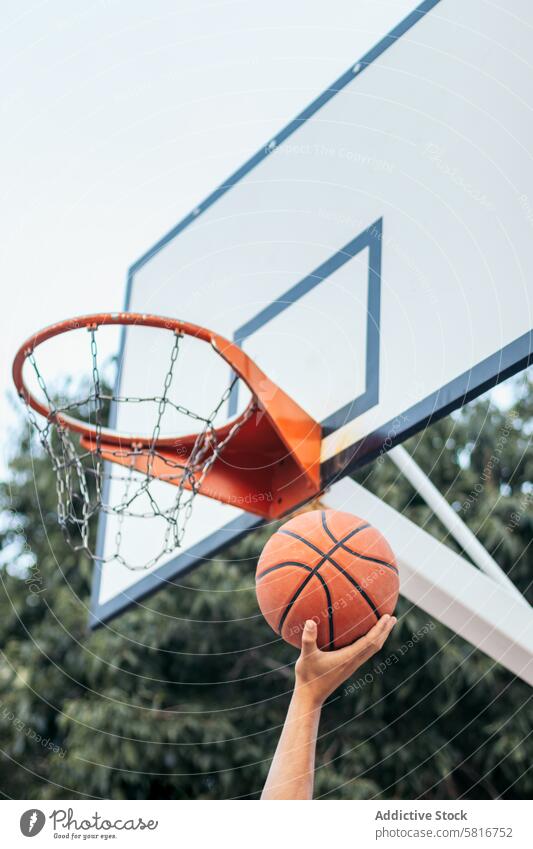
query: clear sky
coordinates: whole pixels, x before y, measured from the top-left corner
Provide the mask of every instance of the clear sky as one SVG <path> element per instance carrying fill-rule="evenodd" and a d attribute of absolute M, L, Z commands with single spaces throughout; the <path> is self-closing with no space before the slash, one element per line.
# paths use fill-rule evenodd
<path fill-rule="evenodd" d="M 125 276 L 129 265 L 324 88 L 417 5 L 413 0 L 236 0 L 227 3 L 202 0 L 100 0 L 56 0 L 49 2 L 6 0 L 2 5 L 0 52 L 2 88 L 1 226 L 0 271 L 2 280 L 0 402 L 4 433 L 15 418 L 5 397 L 11 385 L 10 364 L 15 350 L 31 332 L 62 317 L 122 307 Z M 65 364 L 74 374 L 82 364 L 74 359 Z"/>

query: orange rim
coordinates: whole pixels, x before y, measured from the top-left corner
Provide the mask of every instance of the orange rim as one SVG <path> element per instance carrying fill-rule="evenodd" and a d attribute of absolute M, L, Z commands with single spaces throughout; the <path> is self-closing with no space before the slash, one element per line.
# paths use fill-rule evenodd
<path fill-rule="evenodd" d="M 121 312 L 119 313 L 97 313 L 60 321 L 39 331 L 27 340 L 19 349 L 14 359 L 12 373 L 14 382 L 20 397 L 36 412 L 48 419 L 53 419 L 69 429 L 91 440 L 96 438 L 97 428 L 76 418 L 53 411 L 48 405 L 38 400 L 24 382 L 24 365 L 28 357 L 41 345 L 52 338 L 81 328 L 96 329 L 101 326 L 132 325 L 152 327 L 193 337 L 210 344 L 249 388 L 254 397 L 248 406 L 252 405 L 258 394 L 253 386 L 263 386 L 266 380 L 271 392 L 274 385 L 245 353 L 237 346 L 220 335 L 200 326 L 175 319 L 148 314 Z M 121 445 L 125 442 L 134 443 L 140 447 L 150 444 L 163 448 L 175 445 L 176 436 L 159 438 L 154 442 L 148 435 L 140 436 L 129 434 L 121 434 L 112 429 L 101 427 L 100 433 L 103 440 L 110 445 Z M 233 420 L 216 430 L 221 436 L 241 418 L 246 415 L 246 411 Z"/>

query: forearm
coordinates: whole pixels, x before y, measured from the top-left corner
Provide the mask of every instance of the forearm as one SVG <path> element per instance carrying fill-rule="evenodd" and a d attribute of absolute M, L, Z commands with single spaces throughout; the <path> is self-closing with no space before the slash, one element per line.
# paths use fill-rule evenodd
<path fill-rule="evenodd" d="M 315 753 L 318 729 L 322 704 L 333 691 L 381 648 L 396 621 L 395 617 L 384 614 L 367 634 L 349 646 L 329 652 L 319 650 L 317 646 L 317 626 L 313 620 L 307 620 L 302 635 L 302 650 L 295 666 L 296 683 L 287 716 L 262 795 L 262 799 L 311 799 L 313 794 Z"/>
<path fill-rule="evenodd" d="M 305 692 L 305 688 L 295 687 L 285 722 L 261 798 L 265 800 L 277 800 L 311 799 L 313 794 L 316 742 L 321 710 L 321 704 L 315 702 Z"/>

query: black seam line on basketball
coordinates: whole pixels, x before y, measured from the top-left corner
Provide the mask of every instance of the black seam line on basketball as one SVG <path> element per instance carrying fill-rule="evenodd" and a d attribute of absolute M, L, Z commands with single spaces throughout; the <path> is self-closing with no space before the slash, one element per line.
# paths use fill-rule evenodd
<path fill-rule="evenodd" d="M 335 561 L 332 559 L 330 561 L 359 592 L 373 611 L 378 621 L 380 617 L 377 608 L 372 600 L 352 576 L 348 573 Z M 325 511 L 322 511 L 322 524 L 325 531 L 334 542 L 338 542 L 327 524 Z M 341 550 L 350 551 L 350 549 L 345 546 L 343 542 L 340 542 Z M 366 528 L 370 527 L 370 525 L 366 524 Z"/>
<path fill-rule="evenodd" d="M 329 630 L 329 637 L 328 648 L 335 649 L 334 640 L 334 623 L 331 596 L 329 589 L 326 582 L 319 572 L 317 572 L 314 577 L 318 578 L 322 585 L 326 595 L 327 607 Z"/>
<path fill-rule="evenodd" d="M 388 562 L 381 559 L 362 554 L 349 548 L 348 546 L 342 545 L 341 548 L 348 553 L 359 558 L 367 561 L 376 563 L 387 567 L 393 571 L 397 574 L 399 574 L 398 568 L 394 565 Z"/>
<path fill-rule="evenodd" d="M 312 568 L 308 565 L 300 562 L 294 561 L 286 561 L 274 565 L 266 569 L 261 573 L 256 576 L 256 581 L 262 579 L 266 575 L 278 569 L 289 566 L 293 566 L 298 567 L 310 572 Z"/>
<path fill-rule="evenodd" d="M 372 599 L 354 578 L 332 557 L 328 557 L 327 559 L 357 590 L 370 607 L 376 616 L 379 621 L 380 615 L 378 610 Z M 342 548 L 342 543 L 338 546 Z"/>
<path fill-rule="evenodd" d="M 337 543 L 338 541 L 333 534 L 333 533 L 329 528 L 326 521 L 326 516 L 325 511 L 321 511 L 321 518 L 323 527 L 328 536 L 331 538 L 334 543 Z"/>
<path fill-rule="evenodd" d="M 357 590 L 370 607 L 379 621 L 380 616 L 377 607 L 371 598 L 352 576 L 348 573 L 335 561 L 331 555 L 340 548 L 342 548 L 347 541 L 358 532 L 371 527 L 368 523 L 365 523 L 335 543 L 335 545 L 326 553 L 322 552 L 312 543 L 290 531 L 279 531 L 282 533 L 293 536 L 308 544 L 311 548 L 322 555 L 323 559 L 315 568 L 317 570 L 322 566 L 325 561 L 329 561 L 335 568 L 342 573 L 345 577 Z M 333 535 L 329 533 L 327 527 L 329 537 L 334 539 Z M 280 634 L 282 625 L 280 621 Z"/>
<path fill-rule="evenodd" d="M 304 538 L 293 532 L 285 530 L 280 530 L 279 533 L 291 536 L 306 544 L 317 553 L 321 555 L 322 560 L 318 562 L 312 570 L 302 582 L 293 595 L 286 607 L 280 619 L 278 631 L 281 637 L 284 623 L 295 601 L 308 583 L 313 575 L 317 573 L 320 568 L 324 563 L 337 548 L 361 530 L 368 525 L 365 525 L 352 531 L 348 534 L 339 542 L 331 548 L 329 552 L 325 554 L 313 544 L 309 542 Z M 336 565 L 332 559 L 332 563 Z"/>
<path fill-rule="evenodd" d="M 335 540 L 335 544 L 328 552 L 324 552 L 304 537 L 300 536 L 292 531 L 283 529 L 279 531 L 280 534 L 287 535 L 292 537 L 307 545 L 310 548 L 322 557 L 326 557 L 326 558 L 359 532 L 371 526 L 367 522 L 352 531 L 341 539 L 340 541 Z"/>
<path fill-rule="evenodd" d="M 342 543 L 341 548 L 345 551 L 367 561 L 374 562 L 386 566 L 392 570 L 397 574 L 399 574 L 397 567 L 381 559 L 367 556 L 354 551 Z M 329 528 L 327 524 L 325 510 L 321 512 L 322 519 L 322 524 L 324 529 L 330 538 L 335 542 L 337 541 L 331 530 Z M 366 527 L 371 527 L 368 523 Z"/>
<path fill-rule="evenodd" d="M 377 620 L 379 620 L 380 616 L 378 609 L 372 599 L 352 576 L 339 564 L 332 558 L 329 561 L 357 590 L 375 614 Z"/>

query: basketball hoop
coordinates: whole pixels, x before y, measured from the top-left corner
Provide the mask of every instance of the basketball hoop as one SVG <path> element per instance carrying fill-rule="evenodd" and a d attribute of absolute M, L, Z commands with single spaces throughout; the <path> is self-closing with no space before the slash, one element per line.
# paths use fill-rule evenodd
<path fill-rule="evenodd" d="M 72 548 L 86 551 L 93 559 L 105 562 L 114 559 L 131 568 L 150 568 L 181 544 L 197 493 L 274 520 L 314 497 L 320 491 L 320 426 L 260 370 L 256 363 L 236 345 L 210 330 L 174 319 L 135 313 L 101 313 L 59 322 L 35 334 L 19 350 L 13 363 L 13 378 L 20 397 L 26 405 L 29 420 L 52 463 L 57 483 L 58 520 Z M 161 329 L 174 335 L 168 367 L 160 395 L 147 397 L 130 397 L 104 391 L 98 365 L 97 333 L 100 326 L 131 325 Z M 175 400 L 173 385 L 174 370 L 183 337 L 192 337 L 206 344 L 231 367 L 232 379 L 214 403 L 208 416 L 194 412 Z M 54 400 L 37 364 L 35 350 L 49 339 L 85 327 L 90 336 L 91 388 L 78 399 L 61 402 Z M 164 519 L 165 527 L 161 551 L 141 566 L 131 566 L 120 553 L 122 519 L 126 517 Z M 104 407 L 150 401 L 157 407 L 152 432 L 142 435 L 125 434 L 103 425 Z M 118 516 L 115 550 L 108 556 L 97 554 L 91 541 L 90 520 L 101 512 Z M 216 422 L 235 385 L 241 379 L 252 395 L 246 409 L 232 420 L 217 426 Z M 167 407 L 194 422 L 195 431 L 186 435 L 161 436 L 161 423 Z M 152 490 L 153 481 L 162 481 L 177 488 L 170 507 L 161 507 Z M 23 375 L 25 363 L 31 366 L 42 396 L 42 401 L 29 389 Z M 117 503 L 107 503 L 110 479 L 123 483 L 121 496 Z M 90 410 L 87 422 L 80 417 L 80 409 Z M 120 474 L 108 471 L 117 465 L 125 470 Z"/>

